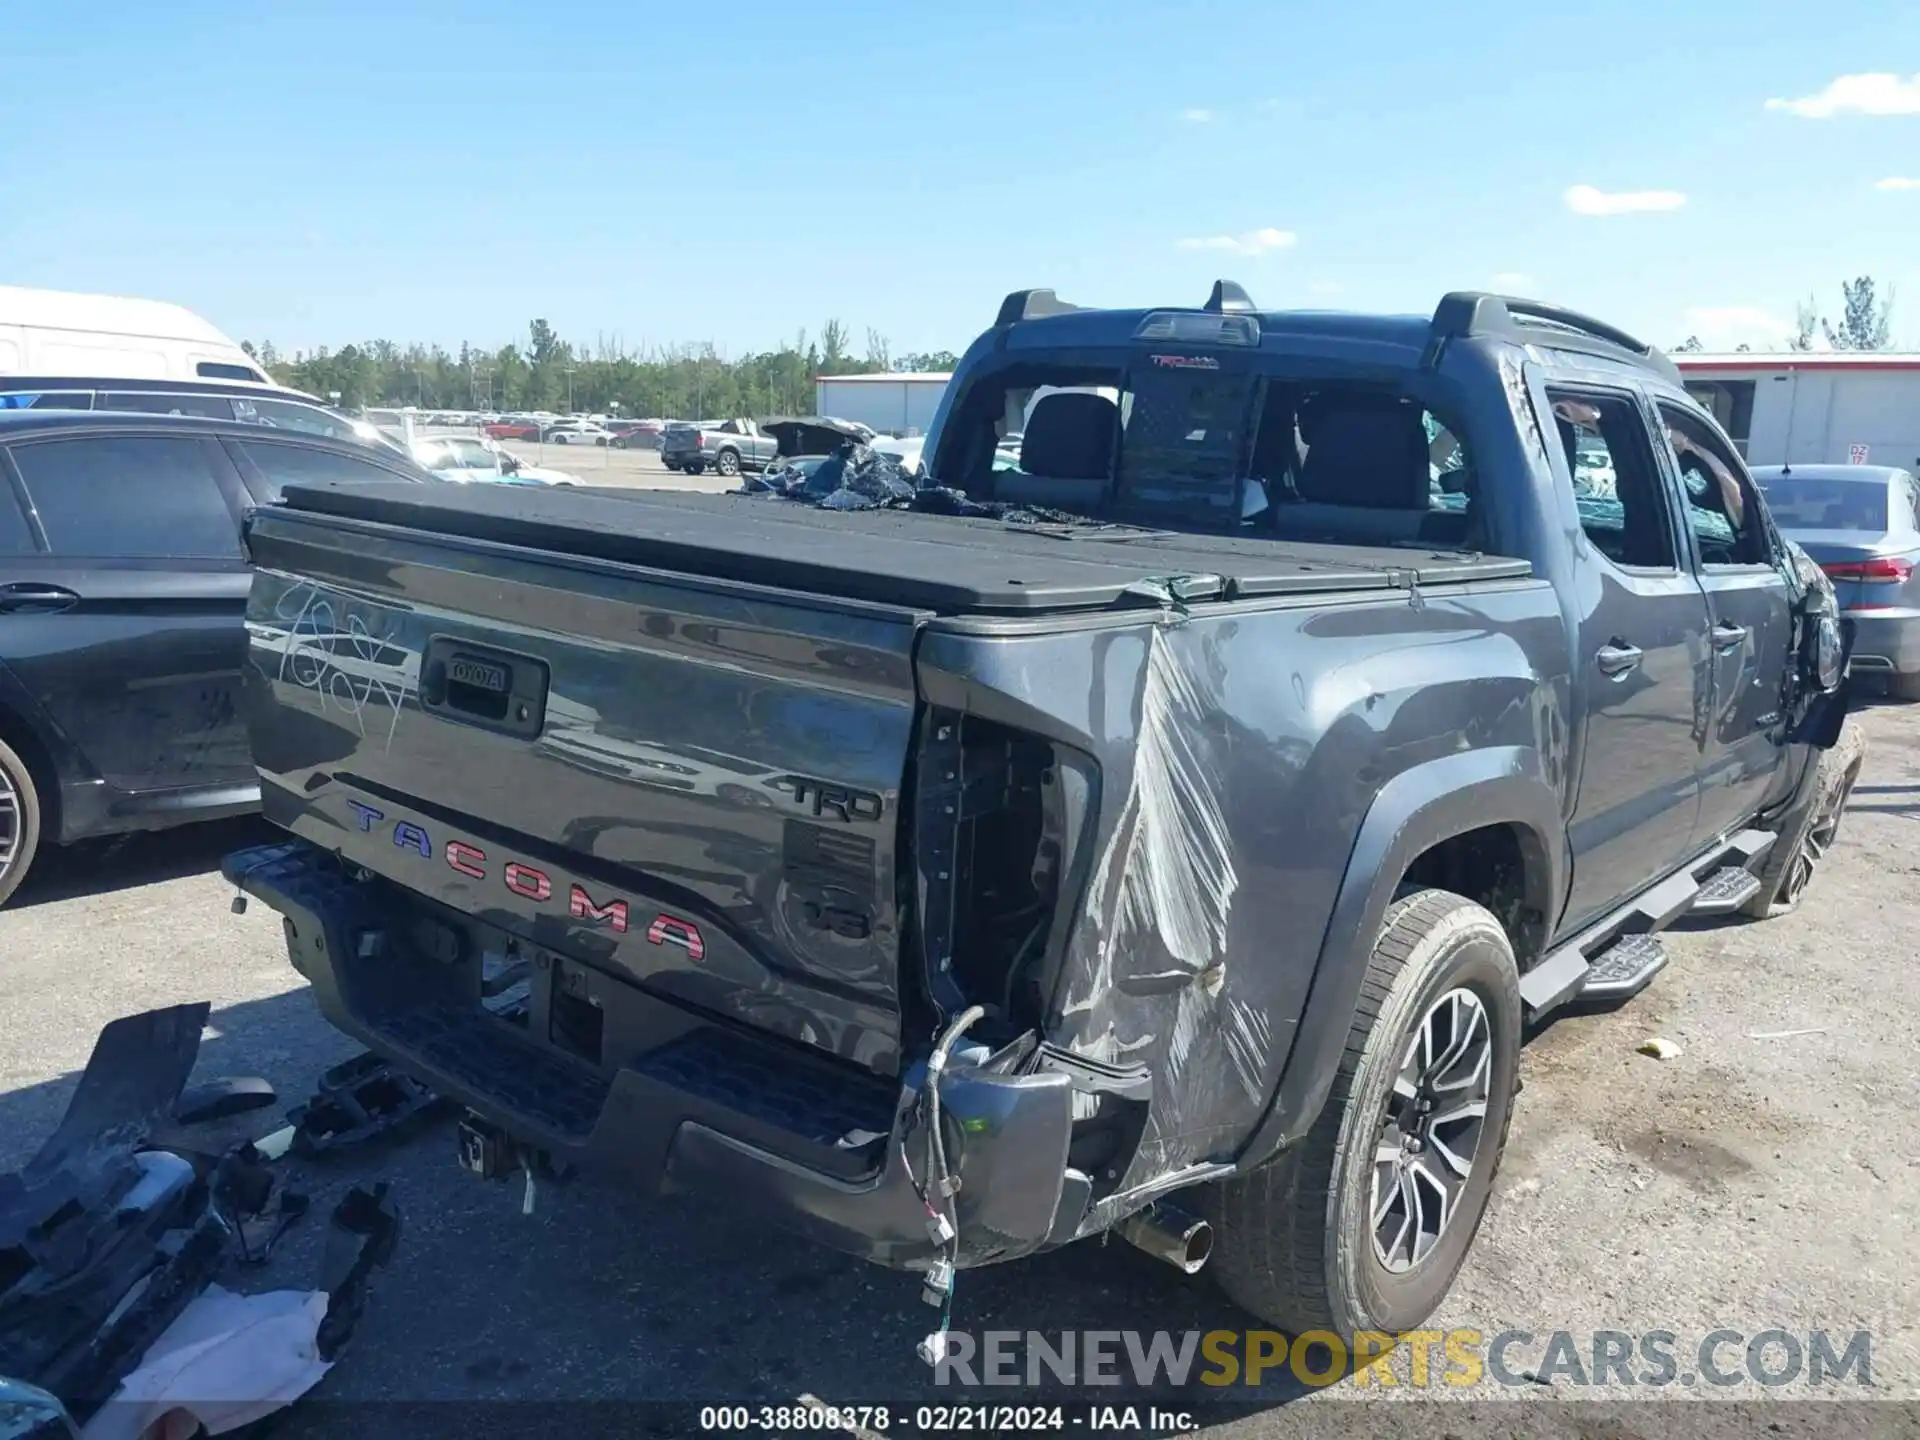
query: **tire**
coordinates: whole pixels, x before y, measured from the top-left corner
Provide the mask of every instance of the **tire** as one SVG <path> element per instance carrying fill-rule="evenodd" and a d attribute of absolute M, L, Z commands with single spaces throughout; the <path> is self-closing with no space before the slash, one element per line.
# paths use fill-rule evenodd
<path fill-rule="evenodd" d="M 681 470 L 680 462 L 664 460 L 662 462 L 664 468 L 669 471 L 677 473 Z"/>
<path fill-rule="evenodd" d="M 1905 702 L 1920 701 L 1920 674 L 1894 674 L 1888 678 L 1888 689 L 1891 696 Z"/>
<path fill-rule="evenodd" d="M 1211 1267 L 1227 1295 L 1246 1310 L 1294 1336 L 1327 1330 L 1349 1343 L 1360 1330 L 1397 1334 L 1419 1326 L 1438 1308 L 1461 1267 L 1488 1204 L 1510 1123 L 1522 1030 L 1518 969 L 1509 939 L 1490 911 L 1451 892 L 1427 889 L 1402 897 L 1389 909 L 1367 966 L 1346 1046 L 1324 1109 L 1304 1140 L 1263 1167 L 1202 1192 L 1217 1234 Z M 1411 1116 L 1394 1089 L 1403 1067 L 1417 1073 L 1422 1098 L 1436 1070 L 1454 1091 L 1478 1098 L 1480 1083 L 1459 1091 L 1457 1070 L 1442 1064 L 1420 1073 L 1420 1040 L 1430 1032 L 1441 1040 L 1442 1060 L 1453 1051 L 1446 1026 L 1463 1023 L 1486 1074 L 1478 1121 L 1457 1118 L 1427 1136 L 1397 1128 L 1407 1118 L 1427 1127 L 1458 1104 Z M 1439 1173 L 1457 1186 L 1432 1237 L 1394 1217 L 1408 1210 L 1405 1189 L 1391 1180 L 1408 1174 L 1423 1207 L 1445 1192 L 1427 1177 Z M 1388 1208 L 1376 1236 L 1376 1174 L 1389 1185 Z M 1386 1143 L 1401 1147 L 1389 1170 L 1374 1159 Z M 1470 1138 L 1464 1177 L 1447 1157 L 1458 1157 Z M 1389 1100 L 1404 1112 L 1389 1117 Z"/>
<path fill-rule="evenodd" d="M 737 452 L 723 449 L 717 453 L 714 467 L 717 474 L 729 478 L 737 477 L 741 472 L 741 458 Z"/>
<path fill-rule="evenodd" d="M 0 906 L 4 906 L 25 878 L 37 853 L 42 835 L 42 812 L 36 784 L 32 772 L 18 754 L 0 741 Z"/>
<path fill-rule="evenodd" d="M 685 467 L 685 473 L 692 476 L 698 476 L 705 472 L 705 464 L 698 462 L 688 462 Z"/>
<path fill-rule="evenodd" d="M 1857 718 L 1845 719 L 1837 742 L 1819 755 L 1807 802 L 1789 815 L 1768 853 L 1760 871 L 1761 889 L 1739 912 L 1747 918 L 1766 919 L 1790 913 L 1797 905 L 1818 864 L 1836 840 L 1847 802 L 1866 756 L 1866 738 Z"/>

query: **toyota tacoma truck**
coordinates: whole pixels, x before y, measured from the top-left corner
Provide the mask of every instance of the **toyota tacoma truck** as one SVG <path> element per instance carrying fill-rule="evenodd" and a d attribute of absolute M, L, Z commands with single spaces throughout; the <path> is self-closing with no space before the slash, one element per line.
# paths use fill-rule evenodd
<path fill-rule="evenodd" d="M 228 878 L 281 913 L 290 954 L 328 1020 L 468 1109 L 461 1158 L 481 1173 L 550 1167 L 723 1200 L 876 1263 L 922 1272 L 929 1300 L 950 1301 L 956 1273 L 1112 1231 L 1190 1273 L 1207 1263 L 1233 1299 L 1284 1330 L 1405 1331 L 1439 1304 L 1486 1210 L 1509 1124 L 1523 1033 L 1556 1009 L 1618 1005 L 1663 967 L 1662 928 L 1686 914 L 1766 915 L 1792 904 L 1832 839 L 1863 751 L 1845 711 L 1846 633 L 1820 570 L 1780 537 L 1738 454 L 1661 354 L 1602 322 L 1532 301 L 1458 293 L 1416 318 L 1263 312 L 1225 281 L 1202 307 L 1103 311 L 1018 291 L 964 356 L 926 441 L 927 476 L 881 497 L 295 487 L 252 514 L 247 714 L 267 815 L 293 838 L 230 857 Z"/>

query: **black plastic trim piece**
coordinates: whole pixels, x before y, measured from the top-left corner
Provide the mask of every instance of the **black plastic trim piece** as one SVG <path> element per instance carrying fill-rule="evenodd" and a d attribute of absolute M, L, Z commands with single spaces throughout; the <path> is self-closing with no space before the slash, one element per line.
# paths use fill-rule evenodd
<path fill-rule="evenodd" d="M 1244 288 L 1230 280 L 1220 279 L 1215 282 L 1205 308 L 1208 312 L 1221 313 L 1255 313 L 1258 308 Z"/>
<path fill-rule="evenodd" d="M 1023 321 L 1076 311 L 1081 307 L 1062 301 L 1051 288 L 1036 288 L 1011 292 L 1003 301 L 996 318 L 995 329 Z"/>
<path fill-rule="evenodd" d="M 1521 342 L 1633 361 L 1677 385 L 1682 383 L 1679 370 L 1664 353 L 1621 329 L 1577 311 L 1537 301 L 1482 292 L 1462 291 L 1445 294 L 1433 314 L 1427 362 L 1431 367 L 1447 340 L 1496 335 Z"/>

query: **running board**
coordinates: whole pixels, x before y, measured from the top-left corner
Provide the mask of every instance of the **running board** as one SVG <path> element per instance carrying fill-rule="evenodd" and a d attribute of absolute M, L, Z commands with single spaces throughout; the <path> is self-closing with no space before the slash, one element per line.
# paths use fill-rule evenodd
<path fill-rule="evenodd" d="M 1742 867 L 1730 865 L 1721 868 L 1703 882 L 1689 913 L 1701 916 L 1717 916 L 1733 914 L 1760 892 L 1763 885 L 1758 875 Z"/>
<path fill-rule="evenodd" d="M 1576 998 L 1583 1003 L 1617 1003 L 1636 995 L 1647 987 L 1670 960 L 1660 939 L 1654 934 L 1633 934 L 1624 936 L 1593 959 Z"/>
<path fill-rule="evenodd" d="M 1712 915 L 1734 912 L 1760 888 L 1750 869 L 1774 844 L 1774 833 L 1750 828 L 1736 834 L 1688 866 L 1656 884 L 1555 949 L 1521 978 L 1521 997 L 1531 1022 L 1577 998 L 1596 1003 L 1617 1003 L 1643 990 L 1667 963 L 1667 954 L 1655 936 L 1685 913 Z"/>

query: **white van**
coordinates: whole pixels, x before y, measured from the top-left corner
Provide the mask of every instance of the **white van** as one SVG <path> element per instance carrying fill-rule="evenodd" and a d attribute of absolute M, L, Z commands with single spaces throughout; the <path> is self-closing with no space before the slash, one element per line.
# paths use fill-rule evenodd
<path fill-rule="evenodd" d="M 273 382 L 241 347 L 202 318 L 179 306 L 150 300 L 0 285 L 0 376 L 13 375 L 191 381 L 197 379 L 272 386 Z"/>

